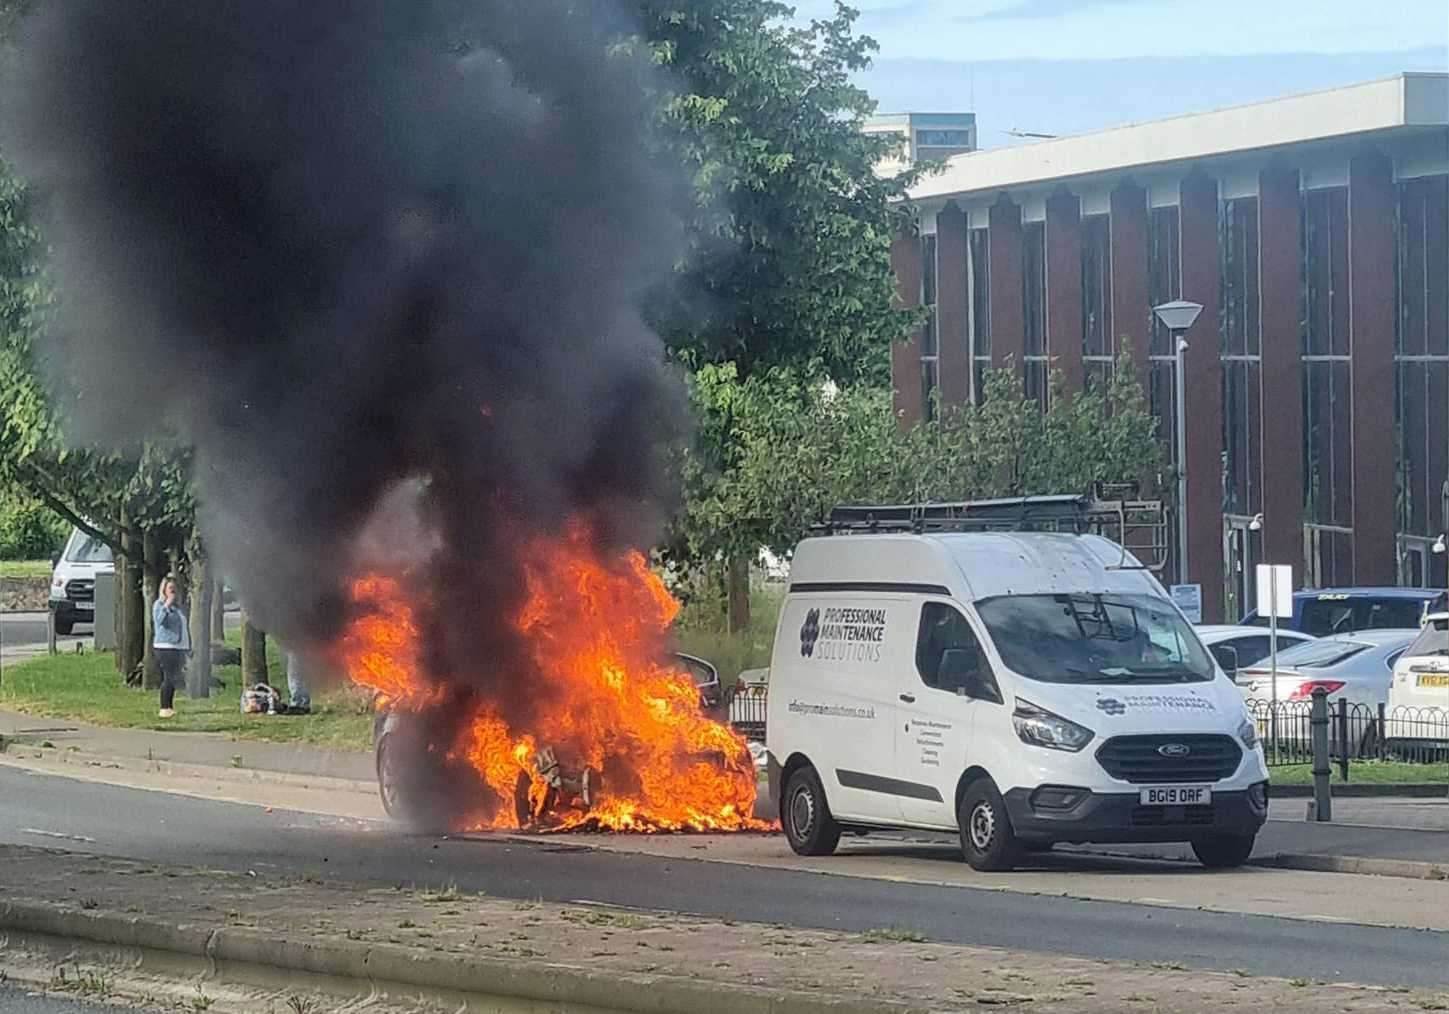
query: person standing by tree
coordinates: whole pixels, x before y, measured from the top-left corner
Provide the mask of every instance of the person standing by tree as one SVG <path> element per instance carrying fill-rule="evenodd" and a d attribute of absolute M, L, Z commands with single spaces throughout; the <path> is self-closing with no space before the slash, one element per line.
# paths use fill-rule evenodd
<path fill-rule="evenodd" d="M 173 576 L 168 575 L 161 581 L 153 608 L 153 645 L 161 672 L 159 717 L 166 719 L 174 716 L 174 699 L 177 689 L 183 685 L 186 658 L 191 648 L 186 613 L 177 600 L 177 584 Z"/>

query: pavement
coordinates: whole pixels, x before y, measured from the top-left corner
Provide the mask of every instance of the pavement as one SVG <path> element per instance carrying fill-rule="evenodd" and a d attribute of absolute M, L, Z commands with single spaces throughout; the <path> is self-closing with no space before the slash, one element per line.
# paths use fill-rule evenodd
<path fill-rule="evenodd" d="M 1293 978 L 1255 974 L 1250 966 L 1204 971 L 1193 956 L 1161 961 L 1094 960 L 1057 954 L 1046 960 L 993 939 L 989 946 L 961 945 L 881 921 L 864 930 L 756 921 L 547 898 L 516 901 L 458 883 L 423 887 L 366 885 L 326 876 L 293 876 L 78 855 L 31 848 L 0 847 L 5 888 L 0 893 L 0 925 L 9 940 L 0 962 L 30 976 L 63 950 L 73 975 L 127 979 L 167 962 L 208 994 L 237 982 L 308 990 L 324 975 L 333 990 L 389 1000 L 418 997 L 416 1010 L 461 997 L 524 1000 L 552 1010 L 846 1014 L 962 1011 L 1002 1005 L 1030 1011 L 1106 1012 L 1132 1008 L 1195 1014 L 1244 1003 L 1280 1011 L 1401 1011 L 1439 1009 L 1449 997 L 1432 954 L 1443 955 L 1443 935 L 1420 933 L 1420 971 L 1383 989 L 1331 969 L 1351 963 L 1327 956 L 1301 963 Z M 974 891 L 961 918 L 990 926 L 990 894 Z M 1230 943 L 1230 936 L 1214 934 L 1197 940 L 1197 952 Z M 1356 944 L 1350 927 L 1339 927 L 1345 950 Z M 1187 939 L 1167 919 L 1159 932 Z M 837 909 L 856 911 L 849 898 L 837 898 Z M 1380 957 L 1394 947 L 1390 941 L 1374 948 Z"/>

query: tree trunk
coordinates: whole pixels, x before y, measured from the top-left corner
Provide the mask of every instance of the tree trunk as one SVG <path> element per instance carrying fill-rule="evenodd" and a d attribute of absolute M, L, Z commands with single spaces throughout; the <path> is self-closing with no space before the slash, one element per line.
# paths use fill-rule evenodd
<path fill-rule="evenodd" d="M 141 542 L 129 533 L 133 520 L 128 509 L 123 507 L 121 514 L 123 533 L 121 537 L 121 553 L 117 561 L 117 600 L 120 617 L 118 624 L 116 660 L 118 670 L 128 684 L 134 685 L 140 681 L 146 642 L 146 615 L 145 600 L 142 588 L 143 548 Z"/>
<path fill-rule="evenodd" d="M 243 609 L 242 616 L 242 633 L 241 664 L 244 684 L 249 687 L 259 683 L 269 683 L 269 678 L 266 654 L 266 633 L 252 625 L 248 612 Z"/>
<path fill-rule="evenodd" d="M 165 559 L 158 537 L 152 529 L 147 529 L 143 534 L 142 601 L 144 624 L 143 657 L 143 685 L 147 690 L 160 687 L 161 677 L 159 663 L 154 650 L 154 625 L 152 605 L 158 593 L 161 579 L 164 575 Z"/>
<path fill-rule="evenodd" d="M 214 584 L 210 577 L 205 551 L 199 535 L 194 535 L 189 546 L 189 573 L 191 580 L 190 621 L 192 650 L 187 676 L 188 695 L 193 699 L 209 697 L 212 678 L 212 634 L 211 627 Z"/>
<path fill-rule="evenodd" d="M 728 561 L 727 584 L 727 615 L 729 632 L 738 633 L 747 630 L 750 624 L 750 556 L 743 554 L 731 555 Z"/>
<path fill-rule="evenodd" d="M 215 642 L 221 642 L 225 640 L 225 623 L 223 582 L 215 579 L 212 591 L 212 604 L 211 627 L 212 637 Z M 215 575 L 208 573 L 208 577 L 215 578 Z M 209 572 L 216 568 L 208 567 Z"/>

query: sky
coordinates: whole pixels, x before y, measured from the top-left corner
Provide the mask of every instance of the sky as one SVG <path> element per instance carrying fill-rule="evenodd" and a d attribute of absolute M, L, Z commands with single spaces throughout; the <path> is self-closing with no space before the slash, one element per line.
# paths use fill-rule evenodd
<path fill-rule="evenodd" d="M 1449 2 L 1442 0 L 958 0 L 850 0 L 862 12 L 856 27 L 881 44 L 873 67 L 860 77 L 884 111 L 966 111 L 975 108 L 982 147 L 1016 143 L 1009 130 L 1066 134 L 1385 77 L 1406 70 L 1449 71 Z M 834 0 L 794 0 L 799 19 L 828 15 Z"/>

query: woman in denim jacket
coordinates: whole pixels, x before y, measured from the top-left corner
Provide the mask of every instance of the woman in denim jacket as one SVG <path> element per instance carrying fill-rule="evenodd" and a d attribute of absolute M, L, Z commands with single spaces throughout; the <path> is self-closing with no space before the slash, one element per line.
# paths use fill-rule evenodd
<path fill-rule="evenodd" d="M 161 581 L 153 608 L 153 646 L 161 672 L 160 701 L 159 717 L 166 719 L 174 716 L 174 699 L 176 691 L 182 684 L 186 659 L 191 647 L 186 613 L 177 601 L 177 586 L 174 577 L 168 576 Z"/>

